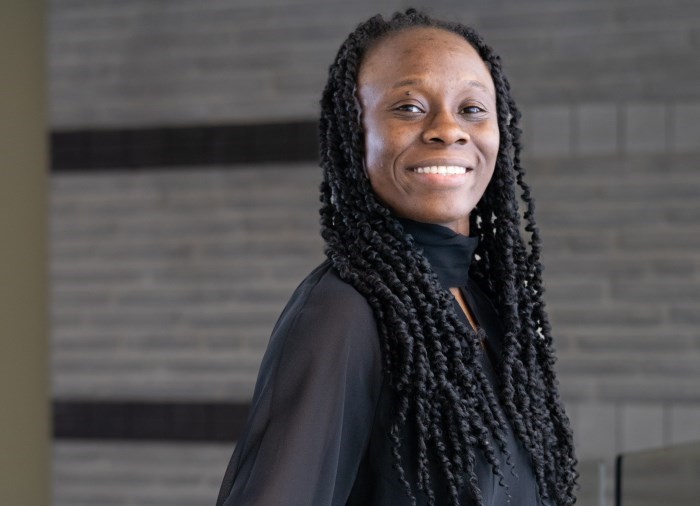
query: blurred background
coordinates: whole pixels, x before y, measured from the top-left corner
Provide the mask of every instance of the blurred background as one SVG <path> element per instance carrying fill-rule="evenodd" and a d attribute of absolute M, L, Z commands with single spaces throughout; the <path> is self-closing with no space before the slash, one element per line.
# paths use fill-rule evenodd
<path fill-rule="evenodd" d="M 581 505 L 613 504 L 615 456 L 672 446 L 686 449 L 700 438 L 700 221 L 700 3 L 693 0 L 508 0 L 434 1 L 246 0 L 52 0 L 45 4 L 45 61 L 46 113 L 51 144 L 46 182 L 50 366 L 53 429 L 51 470 L 53 505 L 213 505 L 227 461 L 245 419 L 260 360 L 277 317 L 297 283 L 324 258 L 319 233 L 316 121 L 327 69 L 341 41 L 363 18 L 412 6 L 474 26 L 500 55 L 523 115 L 526 159 L 543 242 L 546 297 L 557 345 L 561 393 L 574 428 L 582 471 Z M 647 497 L 648 504 L 675 504 Z"/>

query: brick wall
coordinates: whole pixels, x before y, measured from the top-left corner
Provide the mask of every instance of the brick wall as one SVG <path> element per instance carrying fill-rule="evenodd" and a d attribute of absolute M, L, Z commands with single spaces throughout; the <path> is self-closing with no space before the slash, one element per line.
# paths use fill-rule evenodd
<path fill-rule="evenodd" d="M 170 171 L 114 172 L 97 174 L 84 173 L 55 176 L 52 181 L 53 391 L 56 398 L 212 400 L 249 400 L 270 330 L 301 275 L 323 259 L 317 216 L 318 170 L 309 166 L 263 166 L 228 169 L 192 167 Z"/>
<path fill-rule="evenodd" d="M 700 67 L 696 52 L 700 42 L 700 5 L 690 0 L 669 0 L 662 3 L 650 0 L 537 0 L 523 3 L 512 0 L 461 2 L 441 0 L 436 2 L 279 0 L 252 1 L 172 0 L 167 2 L 140 0 L 66 0 L 51 2 L 50 32 L 51 116 L 55 127 L 238 122 L 315 117 L 325 72 L 340 42 L 359 21 L 377 12 L 389 13 L 406 5 L 427 5 L 436 14 L 473 23 L 502 56 L 520 101 L 548 104 L 591 102 L 619 104 L 631 101 L 660 106 L 677 99 L 697 101 Z"/>
<path fill-rule="evenodd" d="M 558 346 L 561 389 L 576 430 L 580 458 L 609 460 L 615 453 L 700 439 L 700 171 L 700 59 L 700 5 L 693 1 L 550 0 L 469 2 L 432 1 L 432 12 L 473 23 L 501 55 L 523 112 L 528 167 L 544 243 L 545 288 Z M 318 168 L 305 164 L 185 168 L 162 170 L 57 173 L 52 176 L 52 284 L 53 392 L 56 399 L 245 400 L 250 396 L 258 364 L 274 321 L 294 286 L 322 257 L 317 214 Z M 65 0 L 52 2 L 49 21 L 51 122 L 54 129 L 250 123 L 315 118 L 325 72 L 340 41 L 359 20 L 376 11 L 388 13 L 407 2 L 236 1 Z M 139 481 L 127 474 L 107 473 L 90 490 L 109 504 L 191 504 L 163 493 L 162 476 L 144 470 Z M 78 467 L 83 443 L 63 441 L 56 448 L 56 504 L 96 504 L 95 500 L 77 498 L 87 480 Z M 90 457 L 113 469 L 142 459 L 143 447 L 96 443 Z M 213 457 L 200 465 L 204 477 L 223 473 L 221 457 Z M 187 461 L 193 446 L 170 445 L 167 459 Z M 140 487 L 150 495 L 148 501 L 132 499 Z M 201 452 L 231 452 L 209 446 Z"/>
<path fill-rule="evenodd" d="M 54 445 L 54 469 L 53 478 L 54 506 L 155 505 L 171 505 L 194 506 L 213 505 L 221 479 L 221 474 L 229 459 L 231 450 L 226 446 L 208 444 L 175 446 L 171 444 L 148 442 L 115 442 L 76 442 L 59 442 Z"/>

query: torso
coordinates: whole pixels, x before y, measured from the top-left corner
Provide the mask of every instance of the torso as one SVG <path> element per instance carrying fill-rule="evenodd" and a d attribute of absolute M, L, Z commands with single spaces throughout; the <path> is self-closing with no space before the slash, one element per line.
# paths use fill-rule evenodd
<path fill-rule="evenodd" d="M 258 380 L 245 433 L 239 442 L 224 479 L 219 505 L 230 506 L 314 505 L 325 506 L 401 506 L 410 504 L 394 466 L 392 442 L 389 435 L 395 414 L 395 397 L 383 374 L 378 332 L 371 309 L 364 297 L 339 277 L 326 261 L 303 282 L 292 297 L 273 332 Z M 455 301 L 455 309 L 465 325 L 483 326 L 495 357 L 500 356 L 500 327 L 496 311 L 477 285 L 459 288 Z M 529 457 L 507 426 L 508 448 L 517 477 L 504 465 L 502 471 L 514 505 L 522 506 L 540 506 Z M 476 451 L 476 471 L 485 506 L 500 506 L 507 503 L 508 495 L 484 458 Z M 403 462 L 409 482 L 416 484 L 415 456 L 417 449 L 411 427 L 408 423 L 401 433 Z M 449 496 L 437 470 L 430 465 L 437 505 L 447 504 Z M 487 355 L 482 355 L 482 366 L 492 384 L 497 386 L 497 376 Z M 427 497 L 416 492 L 418 506 L 427 504 Z M 474 504 L 464 490 L 461 505 Z"/>

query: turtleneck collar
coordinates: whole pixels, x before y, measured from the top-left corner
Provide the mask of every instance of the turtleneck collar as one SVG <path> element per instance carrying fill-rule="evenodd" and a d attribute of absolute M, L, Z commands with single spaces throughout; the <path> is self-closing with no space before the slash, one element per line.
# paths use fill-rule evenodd
<path fill-rule="evenodd" d="M 478 236 L 465 236 L 455 232 L 449 228 L 440 225 L 423 223 L 404 218 L 398 218 L 406 233 L 411 235 L 417 244 L 423 251 L 431 266 L 445 289 L 452 287 L 462 287 L 467 285 L 469 268 L 475 251 L 479 242 Z"/>

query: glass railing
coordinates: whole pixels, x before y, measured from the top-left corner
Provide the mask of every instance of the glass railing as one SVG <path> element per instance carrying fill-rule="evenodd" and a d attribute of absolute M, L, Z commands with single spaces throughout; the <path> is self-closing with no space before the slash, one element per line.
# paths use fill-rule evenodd
<path fill-rule="evenodd" d="M 578 482 L 580 487 L 576 494 L 577 499 L 576 506 L 612 506 L 609 485 L 609 466 L 602 460 L 581 461 L 578 466 L 579 478 Z"/>
<path fill-rule="evenodd" d="M 616 506 L 700 506 L 700 441 L 666 448 L 629 453 L 618 456 L 616 464 Z"/>

